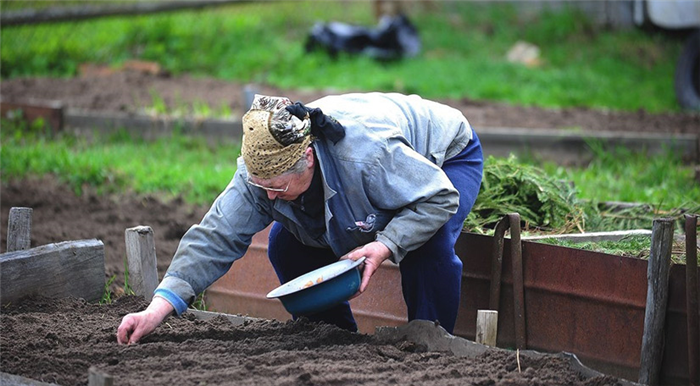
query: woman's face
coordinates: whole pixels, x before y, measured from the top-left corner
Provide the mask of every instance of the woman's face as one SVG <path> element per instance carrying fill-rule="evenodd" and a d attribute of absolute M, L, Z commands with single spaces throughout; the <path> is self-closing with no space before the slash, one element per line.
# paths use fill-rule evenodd
<path fill-rule="evenodd" d="M 311 179 L 313 175 L 313 169 L 308 169 L 301 173 L 284 175 L 265 180 L 251 176 L 250 181 L 253 185 L 266 191 L 269 200 L 281 199 L 288 201 L 292 201 L 299 197 L 302 193 L 306 191 L 310 185 Z"/>
<path fill-rule="evenodd" d="M 315 160 L 313 155 L 313 151 L 309 148 L 306 153 L 307 159 L 307 167 L 303 172 L 299 173 L 286 174 L 268 179 L 260 179 L 254 176 L 249 176 L 248 182 L 254 186 L 265 190 L 269 200 L 281 199 L 288 201 L 292 201 L 296 199 L 310 187 L 313 177 Z"/>

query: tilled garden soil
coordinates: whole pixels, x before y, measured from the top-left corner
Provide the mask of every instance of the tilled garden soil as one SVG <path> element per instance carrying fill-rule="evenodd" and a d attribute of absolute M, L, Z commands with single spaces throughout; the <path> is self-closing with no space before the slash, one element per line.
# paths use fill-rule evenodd
<path fill-rule="evenodd" d="M 457 357 L 449 353 L 429 352 L 422 346 L 407 340 L 383 341 L 375 336 L 348 332 L 329 325 L 311 323 L 304 319 L 284 322 L 265 320 L 247 322 L 237 327 L 221 316 L 204 322 L 191 316 L 169 319 L 139 344 L 126 346 L 116 343 L 115 330 L 124 314 L 142 309 L 146 305 L 142 299 L 124 295 L 110 305 L 96 305 L 75 299 L 51 300 L 38 297 L 4 307 L 1 314 L 0 333 L 1 371 L 59 385 L 87 385 L 90 366 L 112 377 L 117 385 L 375 385 L 617 385 L 619 380 L 609 376 L 585 378 L 570 368 L 568 361 L 555 356 L 528 358 L 511 351 L 491 350 L 475 358 Z"/>

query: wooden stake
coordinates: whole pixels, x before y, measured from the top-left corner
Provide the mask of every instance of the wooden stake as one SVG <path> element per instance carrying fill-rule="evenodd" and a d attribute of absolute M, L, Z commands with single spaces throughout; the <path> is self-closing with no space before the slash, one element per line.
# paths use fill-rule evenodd
<path fill-rule="evenodd" d="M 126 251 L 127 255 L 129 276 L 128 283 L 136 295 L 143 296 L 146 300 L 150 301 L 158 284 L 157 261 L 153 234 L 153 230 L 148 226 L 139 226 L 125 230 Z"/>
<path fill-rule="evenodd" d="M 671 254 L 673 239 L 674 224 L 672 219 L 655 219 L 653 223 L 651 249 L 648 264 L 647 276 L 648 284 L 644 329 L 641 352 L 641 363 L 639 375 L 639 383 L 650 385 L 657 385 L 659 381 L 661 365 L 664 349 L 664 324 L 668 299 L 668 290 Z"/>
<path fill-rule="evenodd" d="M 490 310 L 478 310 L 477 316 L 476 335 L 476 342 L 492 347 L 496 347 L 497 337 L 498 311 Z"/>
<path fill-rule="evenodd" d="M 8 223 L 7 246 L 7 252 L 12 252 L 20 250 L 26 250 L 30 248 L 31 238 L 31 232 L 32 208 L 20 207 L 14 207 L 10 209 Z"/>
<path fill-rule="evenodd" d="M 113 386 L 114 382 L 113 377 L 97 369 L 97 368 L 93 366 L 89 368 L 89 373 L 88 386 Z"/>

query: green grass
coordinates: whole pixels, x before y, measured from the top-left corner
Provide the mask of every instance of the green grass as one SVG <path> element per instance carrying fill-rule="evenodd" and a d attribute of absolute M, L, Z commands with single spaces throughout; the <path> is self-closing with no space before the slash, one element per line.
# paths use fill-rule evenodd
<path fill-rule="evenodd" d="M 586 250 L 614 255 L 647 259 L 649 258 L 651 247 L 651 237 L 645 236 L 630 236 L 617 241 L 578 242 L 560 240 L 553 238 L 538 240 L 538 242 L 559 246 Z M 685 264 L 686 258 L 684 242 L 674 241 L 672 247 L 671 259 L 674 264 Z"/>
<path fill-rule="evenodd" d="M 36 127 L 32 130 L 3 119 L 3 144 L 0 165 L 3 180 L 52 174 L 69 185 L 79 194 L 88 186 L 100 193 L 131 191 L 141 194 L 153 193 L 165 198 L 181 196 L 191 203 L 210 203 L 224 188 L 233 176 L 236 166 L 236 159 L 240 152 L 239 144 L 222 141 L 212 144 L 203 139 L 175 134 L 169 137 L 151 141 L 134 138 L 122 131 L 108 137 L 98 137 L 94 140 L 68 135 L 52 138 Z"/>
<path fill-rule="evenodd" d="M 604 149 L 599 143 L 589 143 L 595 155 L 593 159 L 588 165 L 576 167 L 564 167 L 551 162 L 538 163 L 546 173 L 571 182 L 579 189 L 579 198 L 597 202 L 615 201 L 645 203 L 660 209 L 679 208 L 691 208 L 700 206 L 700 185 L 694 178 L 694 166 L 683 163 L 680 157 L 668 151 L 660 155 L 653 155 L 643 150 L 635 151 L 626 148 Z"/>
<path fill-rule="evenodd" d="M 3 79 L 27 76 L 74 76 L 81 62 L 94 62 L 117 66 L 129 59 L 153 60 L 175 75 L 186 73 L 235 81 L 265 83 L 284 88 L 390 91 L 420 94 L 428 98 L 466 98 L 551 107 L 580 106 L 621 110 L 678 111 L 673 89 L 673 72 L 682 43 L 678 38 L 636 29 L 613 31 L 595 25 L 574 9 L 524 18 L 514 5 L 500 2 L 435 2 L 430 10 L 415 4 L 407 12 L 421 34 L 423 49 L 418 57 L 384 64 L 361 56 L 340 55 L 336 60 L 321 52 L 304 53 L 304 42 L 311 27 L 316 21 L 338 21 L 367 26 L 376 26 L 369 2 L 304 1 L 242 4 L 199 10 L 130 17 L 113 17 L 80 22 L 1 28 L 0 72 Z M 540 46 L 542 66 L 531 68 L 507 62 L 505 54 L 519 39 Z"/>

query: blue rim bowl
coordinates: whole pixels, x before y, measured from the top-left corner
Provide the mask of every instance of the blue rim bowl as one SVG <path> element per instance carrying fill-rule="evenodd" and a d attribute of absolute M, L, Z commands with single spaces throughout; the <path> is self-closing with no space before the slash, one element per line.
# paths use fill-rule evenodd
<path fill-rule="evenodd" d="M 356 261 L 350 260 L 341 260 L 305 274 L 284 284 L 267 294 L 267 298 L 271 299 L 278 298 L 289 313 L 296 316 L 302 316 L 314 314 L 328 309 L 347 300 L 359 290 L 361 279 L 359 267 L 366 258 L 362 257 Z"/>

